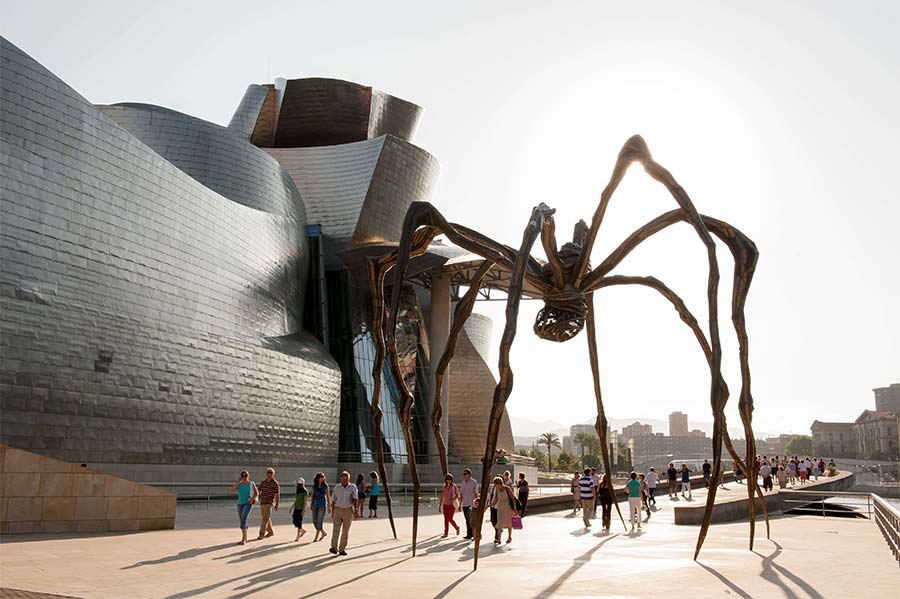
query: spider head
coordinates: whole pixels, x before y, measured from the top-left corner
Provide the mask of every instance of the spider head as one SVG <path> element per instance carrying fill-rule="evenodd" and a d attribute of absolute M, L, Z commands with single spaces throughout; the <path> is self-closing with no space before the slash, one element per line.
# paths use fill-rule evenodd
<path fill-rule="evenodd" d="M 587 305 L 583 293 L 577 290 L 553 291 L 544 297 L 545 306 L 538 312 L 533 328 L 536 335 L 543 339 L 558 342 L 563 342 L 573 338 L 581 331 L 584 326 L 587 313 Z"/>

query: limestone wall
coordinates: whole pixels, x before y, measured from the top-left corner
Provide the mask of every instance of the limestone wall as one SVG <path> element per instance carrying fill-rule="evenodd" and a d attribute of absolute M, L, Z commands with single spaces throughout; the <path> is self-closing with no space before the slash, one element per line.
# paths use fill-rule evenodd
<path fill-rule="evenodd" d="M 174 528 L 176 498 L 174 494 L 93 470 L 6 446 L 0 444 L 0 534 L 52 533 L 69 532 L 120 532 Z"/>

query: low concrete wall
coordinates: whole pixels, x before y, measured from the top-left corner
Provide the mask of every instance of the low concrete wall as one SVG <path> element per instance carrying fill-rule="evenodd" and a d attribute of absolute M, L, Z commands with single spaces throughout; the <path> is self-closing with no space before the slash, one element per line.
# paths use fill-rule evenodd
<path fill-rule="evenodd" d="M 714 507 L 711 522 L 718 523 L 745 520 L 749 518 L 749 497 L 731 499 L 716 503 Z M 841 491 L 850 489 L 854 485 L 855 475 L 851 472 L 842 472 L 835 476 L 826 478 L 820 477 L 819 481 L 811 482 L 801 486 L 794 487 L 793 490 L 814 491 Z M 706 503 L 699 502 L 695 505 L 681 506 L 676 506 L 674 512 L 674 520 L 676 525 L 701 525 Z M 765 496 L 767 510 L 771 513 L 781 509 L 781 499 L 778 493 L 772 493 Z M 758 509 L 756 516 L 758 520 L 764 518 Z M 757 497 L 757 509 L 759 505 Z"/>
<path fill-rule="evenodd" d="M 572 493 L 559 493 L 561 494 L 534 495 L 529 498 L 528 508 L 529 512 L 541 513 L 566 509 L 571 509 L 573 505 Z M 614 486 L 617 501 L 627 503 L 627 491 L 624 485 L 620 486 Z M 692 474 L 690 479 L 692 488 L 699 488 L 705 484 L 702 474 Z M 657 496 L 668 493 L 668 481 L 664 480 L 657 485 Z M 724 477 L 725 482 L 730 482 L 734 480 L 733 472 L 725 472 Z M 680 480 L 677 488 L 680 490 Z"/>
<path fill-rule="evenodd" d="M 0 444 L 0 534 L 52 533 L 69 532 L 113 532 L 164 529 L 174 528 L 176 498 L 174 494 L 93 470 L 6 446 Z"/>

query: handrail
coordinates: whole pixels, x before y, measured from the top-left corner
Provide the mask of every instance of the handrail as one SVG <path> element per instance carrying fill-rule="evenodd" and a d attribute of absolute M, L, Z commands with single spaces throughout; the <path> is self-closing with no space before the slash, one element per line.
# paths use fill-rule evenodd
<path fill-rule="evenodd" d="M 780 490 L 779 496 L 799 495 L 809 497 L 819 497 L 823 499 L 821 512 L 823 516 L 837 510 L 827 510 L 824 499 L 839 497 L 866 499 L 868 519 L 875 521 L 896 560 L 900 563 L 900 511 L 875 493 L 843 491 L 816 491 Z M 782 497 L 782 512 L 784 512 L 784 503 L 803 503 L 805 500 Z M 819 508 L 806 508 L 806 511 L 820 512 Z M 792 510 L 802 510 L 805 508 L 788 508 Z"/>

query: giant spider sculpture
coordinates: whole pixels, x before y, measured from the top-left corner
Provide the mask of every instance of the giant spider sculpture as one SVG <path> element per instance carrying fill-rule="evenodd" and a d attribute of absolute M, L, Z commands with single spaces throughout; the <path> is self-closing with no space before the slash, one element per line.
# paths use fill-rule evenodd
<path fill-rule="evenodd" d="M 396 536 L 381 439 L 382 411 L 379 406 L 382 373 L 386 352 L 393 378 L 400 391 L 398 410 L 406 444 L 413 490 L 412 552 L 415 556 L 420 485 L 410 428 L 413 396 L 404 381 L 395 342 L 402 283 L 410 259 L 425 252 L 434 238 L 441 233 L 458 246 L 485 259 L 457 306 L 447 344 L 435 370 L 432 427 L 444 473 L 449 471 L 441 428 L 441 385 L 463 326 L 471 313 L 482 280 L 492 268 L 510 273 L 505 325 L 499 350 L 499 381 L 494 392 L 483 462 L 481 497 L 487 499 L 495 450 L 504 407 L 514 385 L 509 353 L 516 333 L 519 304 L 525 282 L 543 294 L 544 307 L 538 312 L 533 329 L 540 338 L 560 343 L 572 339 L 587 326 L 589 356 L 597 407 L 596 430 L 600 440 L 605 471 L 610 472 L 607 426 L 599 378 L 593 294 L 601 289 L 621 285 L 641 285 L 656 291 L 672 304 L 683 322 L 691 328 L 706 358 L 711 376 L 710 399 L 714 421 L 712 481 L 720 477 L 723 444 L 742 471 L 755 460 L 756 448 L 751 424 L 753 408 L 744 305 L 759 253 L 751 239 L 724 221 L 699 214 L 688 196 L 667 170 L 654 161 L 643 138 L 635 135 L 624 144 L 589 228 L 583 220 L 576 224 L 572 241 L 558 249 L 555 236 L 554 211 L 541 202 L 531 213 L 518 252 L 468 228 L 447 221 L 430 203 L 414 202 L 406 214 L 398 249 L 369 260 L 369 282 L 373 300 L 373 336 L 376 352 L 373 370 L 374 388 L 371 409 L 378 465 L 386 496 L 391 527 Z M 709 338 L 680 297 L 655 277 L 609 274 L 638 244 L 678 221 L 691 225 L 707 250 Z M 641 164 L 649 175 L 667 188 L 680 208 L 660 215 L 631 234 L 595 268 L 588 267 L 591 251 L 611 197 L 633 161 Z M 719 271 L 713 234 L 725 243 L 732 254 L 734 266 L 731 314 L 739 345 L 739 358 L 742 383 L 738 406 L 746 438 L 746 462 L 739 457 L 728 435 L 724 410 L 730 392 L 721 374 L 722 353 L 718 325 L 718 295 Z M 762 495 L 752 475 L 746 478 L 749 497 L 750 547 L 752 551 L 755 532 L 755 493 L 759 496 L 768 529 L 768 517 Z M 714 483 L 709 489 L 705 511 L 694 554 L 696 560 L 710 525 L 717 487 Z M 476 570 L 486 501 L 480 501 L 475 519 L 474 566 Z M 529 254 L 539 234 L 548 262 L 543 265 Z M 390 302 L 385 315 L 384 288 L 387 271 L 394 269 Z M 624 527 L 624 520 L 616 502 L 616 508 Z"/>

